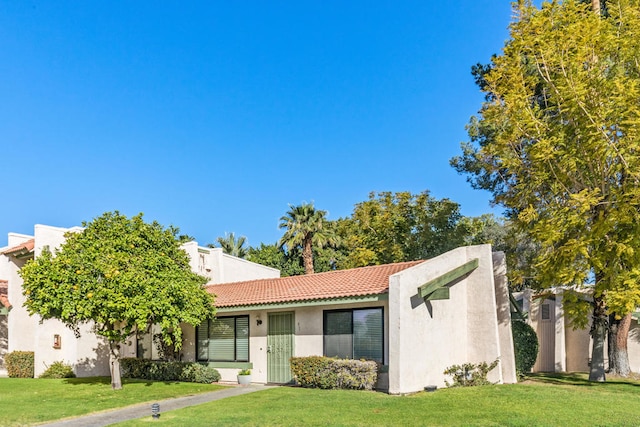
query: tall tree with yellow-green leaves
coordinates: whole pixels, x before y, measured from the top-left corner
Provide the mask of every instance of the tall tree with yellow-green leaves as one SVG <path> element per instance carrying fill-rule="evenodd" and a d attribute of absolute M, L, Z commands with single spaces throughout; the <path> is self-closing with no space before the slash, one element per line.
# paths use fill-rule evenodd
<path fill-rule="evenodd" d="M 495 56 L 483 74 L 481 85 L 487 100 L 468 128 L 471 141 L 463 145 L 463 155 L 451 160 L 454 167 L 468 175 L 473 186 L 492 191 L 495 202 L 506 207 L 513 224 L 541 247 L 533 265 L 537 281 L 544 286 L 571 285 L 578 289 L 587 287 L 592 293 L 591 317 L 593 344 L 590 380 L 605 381 L 604 346 L 609 312 L 623 318 L 640 304 L 640 101 L 640 2 L 636 0 L 607 0 L 607 14 L 600 14 L 601 3 L 572 0 L 544 2 L 539 9 L 528 0 L 521 0 L 514 4 L 515 18 L 510 27 L 510 36 L 501 55 Z"/>
<path fill-rule="evenodd" d="M 79 335 L 81 324 L 93 325 L 95 333 L 105 338 L 109 347 L 112 389 L 122 389 L 120 370 L 120 347 L 133 336 L 145 334 L 153 324 L 160 327 L 164 344 L 179 349 L 182 343 L 181 323 L 187 323 L 195 326 L 215 314 L 212 297 L 203 288 L 206 279 L 190 271 L 188 255 L 180 247 L 175 227 L 165 228 L 156 222 L 149 223 L 143 222 L 142 214 L 129 218 L 117 212 L 108 212 L 83 225 L 82 232 L 70 232 L 65 235 L 66 241 L 54 253 L 47 249 L 39 256 L 27 263 L 20 272 L 24 281 L 23 292 L 26 297 L 25 305 L 30 314 L 37 314 L 43 319 L 58 319 Z"/>

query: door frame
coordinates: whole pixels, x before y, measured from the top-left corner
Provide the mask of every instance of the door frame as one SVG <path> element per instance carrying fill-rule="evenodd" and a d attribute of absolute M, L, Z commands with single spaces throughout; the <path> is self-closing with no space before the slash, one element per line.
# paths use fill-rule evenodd
<path fill-rule="evenodd" d="M 295 356 L 295 311 L 287 311 L 283 312 L 275 312 L 267 313 L 268 322 L 267 327 L 267 383 L 290 383 L 293 379 L 293 374 L 290 372 L 290 380 L 283 382 L 276 378 L 277 373 L 272 371 L 271 367 L 273 362 L 273 358 L 277 356 L 281 357 L 280 363 L 286 363 L 290 371 L 290 365 L 289 358 Z M 290 323 L 291 331 L 289 335 L 290 337 L 290 354 L 277 354 L 279 349 L 273 349 L 270 347 L 274 345 L 273 340 L 276 334 L 272 334 L 272 317 L 282 316 L 287 314 L 290 318 Z"/>

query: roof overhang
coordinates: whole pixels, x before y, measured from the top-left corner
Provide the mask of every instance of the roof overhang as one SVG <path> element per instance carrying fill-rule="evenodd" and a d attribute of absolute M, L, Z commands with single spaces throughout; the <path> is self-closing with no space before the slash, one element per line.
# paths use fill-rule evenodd
<path fill-rule="evenodd" d="M 34 249 L 34 243 L 35 243 L 34 239 L 30 239 L 18 245 L 5 250 L 1 254 L 12 256 L 18 259 L 22 259 L 29 258 L 33 257 Z"/>
<path fill-rule="evenodd" d="M 222 313 L 242 311 L 257 311 L 281 309 L 291 309 L 303 307 L 352 304 L 363 303 L 388 301 L 388 293 L 381 294 L 358 296 L 335 298 L 320 299 L 297 301 L 247 305 L 243 305 L 222 307 L 217 307 L 217 312 Z"/>

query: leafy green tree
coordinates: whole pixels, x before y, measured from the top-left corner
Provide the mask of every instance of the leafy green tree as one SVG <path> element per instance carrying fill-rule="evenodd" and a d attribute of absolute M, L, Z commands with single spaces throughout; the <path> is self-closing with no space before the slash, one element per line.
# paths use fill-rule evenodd
<path fill-rule="evenodd" d="M 248 252 L 247 259 L 253 262 L 271 267 L 280 270 L 281 276 L 291 276 L 304 274 L 304 268 L 301 263 L 301 257 L 297 255 L 291 256 L 284 250 L 284 248 L 276 244 L 267 244 L 261 243 L 259 247 L 251 247 Z"/>
<path fill-rule="evenodd" d="M 502 55 L 494 57 L 483 78 L 481 87 L 487 96 L 478 117 L 472 119 L 468 129 L 471 142 L 463 145 L 463 155 L 451 161 L 460 172 L 468 173 L 472 185 L 492 191 L 496 203 L 505 206 L 514 226 L 540 246 L 534 264 L 536 279 L 545 288 L 562 284 L 583 287 L 593 278 L 592 328 L 593 344 L 590 380 L 604 381 L 604 340 L 609 311 L 624 317 L 640 303 L 640 152 L 638 142 L 640 131 L 640 68 L 637 59 L 640 55 L 640 5 L 637 0 L 608 1 L 607 14 L 600 15 L 601 5 L 596 1 L 591 5 L 575 0 L 542 4 L 540 10 L 527 0 L 515 4 L 515 20 Z"/>
<path fill-rule="evenodd" d="M 338 244 L 338 238 L 333 229 L 326 218 L 326 211 L 315 209 L 313 203 L 302 203 L 301 205 L 295 206 L 291 206 L 288 212 L 280 218 L 279 228 L 285 229 L 285 233 L 280 240 L 279 245 L 281 247 L 286 246 L 289 253 L 294 252 L 298 247 L 301 251 L 305 270 L 305 274 L 314 274 L 313 248 L 322 248 L 328 246 L 334 246 Z"/>
<path fill-rule="evenodd" d="M 463 245 L 467 231 L 461 222 L 462 216 L 459 211 L 459 205 L 448 199 L 439 200 L 430 196 L 428 190 L 415 195 L 408 192 L 390 192 L 370 193 L 368 200 L 355 205 L 351 217 L 339 220 L 336 225 L 344 246 L 346 258 L 341 266 L 347 268 L 430 258 L 454 248 Z"/>
<path fill-rule="evenodd" d="M 190 271 L 188 255 L 180 248 L 175 233 L 155 222 L 145 223 L 141 214 L 130 218 L 116 212 L 106 213 L 83 225 L 84 231 L 77 233 L 66 233 L 66 240 L 55 254 L 47 250 L 24 266 L 20 273 L 24 281 L 23 292 L 26 297 L 25 305 L 30 314 L 38 314 L 44 319 L 59 319 L 79 336 L 79 325 L 93 323 L 97 334 L 106 338 L 109 345 L 112 388 L 122 389 L 120 374 L 120 346 L 132 336 L 147 332 L 153 324 L 160 326 L 164 343 L 180 348 L 182 341 L 181 323 L 197 325 L 214 314 L 213 299 L 203 288 L 206 279 Z"/>
<path fill-rule="evenodd" d="M 484 244 L 489 243 L 494 250 L 504 252 L 506 256 L 509 286 L 512 291 L 518 291 L 528 288 L 538 288 L 533 276 L 532 267 L 539 250 L 539 245 L 525 234 L 517 229 L 510 220 L 503 218 L 497 218 L 492 214 L 484 214 L 477 217 L 463 217 L 461 221 L 462 226 L 466 228 L 467 232 L 465 239 L 465 244 L 470 245 Z"/>
<path fill-rule="evenodd" d="M 240 258 L 246 258 L 249 252 L 248 248 L 244 246 L 246 242 L 246 236 L 241 236 L 236 239 L 236 238 L 233 232 L 229 233 L 225 233 L 225 237 L 218 237 L 217 242 L 220 248 L 222 248 L 224 253 Z M 208 247 L 216 247 L 212 244 L 208 244 Z"/>
<path fill-rule="evenodd" d="M 491 244 L 494 249 L 504 251 L 506 248 L 506 242 L 508 230 L 504 218 L 497 218 L 492 214 L 484 214 L 477 217 L 462 217 L 460 221 L 462 227 L 466 228 L 466 235 L 463 242 L 468 245 Z"/>

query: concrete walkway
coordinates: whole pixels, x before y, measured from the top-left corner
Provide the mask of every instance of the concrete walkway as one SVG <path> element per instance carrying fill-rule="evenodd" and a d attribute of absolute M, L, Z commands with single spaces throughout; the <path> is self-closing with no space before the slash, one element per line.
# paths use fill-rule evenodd
<path fill-rule="evenodd" d="M 46 424 L 39 424 L 39 426 L 54 427 L 101 427 L 124 421 L 151 416 L 151 403 L 158 403 L 160 407 L 160 417 L 165 412 L 205 403 L 212 401 L 268 389 L 274 386 L 258 385 L 253 384 L 246 387 L 232 387 L 217 391 L 170 399 L 162 400 L 156 402 L 134 405 L 119 409 L 115 409 Z"/>

